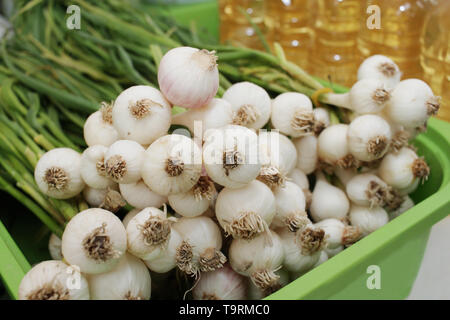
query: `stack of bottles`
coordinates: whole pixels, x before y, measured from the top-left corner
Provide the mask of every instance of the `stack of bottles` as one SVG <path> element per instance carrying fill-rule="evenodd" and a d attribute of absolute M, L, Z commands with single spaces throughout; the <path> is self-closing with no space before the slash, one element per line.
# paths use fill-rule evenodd
<path fill-rule="evenodd" d="M 404 73 L 402 78 L 421 78 L 428 82 L 434 91 L 442 96 L 442 107 L 438 116 L 450 122 L 450 34 L 450 0 L 219 0 L 221 13 L 221 40 L 258 49 L 264 49 L 256 32 L 245 16 L 238 8 L 245 10 L 252 21 L 263 33 L 270 44 L 277 42 L 284 48 L 287 58 L 314 75 L 349 87 L 355 82 L 356 69 L 362 60 L 375 54 L 383 54 L 393 59 Z"/>

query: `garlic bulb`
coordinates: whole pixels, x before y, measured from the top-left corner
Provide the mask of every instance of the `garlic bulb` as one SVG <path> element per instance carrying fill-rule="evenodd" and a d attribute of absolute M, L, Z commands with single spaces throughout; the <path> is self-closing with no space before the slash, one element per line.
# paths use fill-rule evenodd
<path fill-rule="evenodd" d="M 111 145 L 105 156 L 105 164 L 106 172 L 111 179 L 118 183 L 125 184 L 135 183 L 141 179 L 141 168 L 145 150 L 141 145 L 134 141 L 128 140 L 119 140 Z"/>
<path fill-rule="evenodd" d="M 358 227 L 345 225 L 342 221 L 335 219 L 325 219 L 315 224 L 315 226 L 324 230 L 325 234 L 325 240 L 326 246 L 324 250 L 328 254 L 326 255 L 330 257 L 334 256 L 333 251 L 337 249 L 341 251 L 343 246 L 346 246 L 354 243 L 359 240 L 362 236 L 361 232 Z"/>
<path fill-rule="evenodd" d="M 390 90 L 382 80 L 370 78 L 366 78 L 358 81 L 353 85 L 349 92 L 339 94 L 331 93 L 325 94 L 325 102 L 340 107 L 352 110 L 358 114 L 378 113 L 385 107 L 391 98 Z"/>
<path fill-rule="evenodd" d="M 399 189 L 405 189 L 412 186 L 422 179 L 427 179 L 430 171 L 429 167 L 423 159 L 418 157 L 416 153 L 412 149 L 404 147 L 397 152 L 387 154 L 383 159 L 379 167 L 379 176 L 388 184 L 394 188 Z"/>
<path fill-rule="evenodd" d="M 299 169 L 295 168 L 294 169 L 290 174 L 288 177 L 288 179 L 297 185 L 302 189 L 306 203 L 306 208 L 309 209 L 312 199 L 312 193 L 309 189 L 309 182 L 307 177 L 304 172 Z"/>
<path fill-rule="evenodd" d="M 275 270 L 275 275 L 279 277 L 277 281 L 278 283 L 271 288 L 269 288 L 265 290 L 263 290 L 258 287 L 251 281 L 249 282 L 248 287 L 248 299 L 253 300 L 261 300 L 268 296 L 269 295 L 285 286 L 290 282 L 289 276 L 289 272 L 285 269 L 284 270 L 283 268 L 276 271 Z"/>
<path fill-rule="evenodd" d="M 215 182 L 228 188 L 242 188 L 257 177 L 261 168 L 259 160 L 258 139 L 257 135 L 251 130 L 241 126 L 231 125 L 218 129 L 210 129 L 205 134 L 205 142 L 203 148 L 203 158 L 204 166 L 209 177 Z"/>
<path fill-rule="evenodd" d="M 348 169 L 344 169 L 338 167 L 334 169 L 334 173 L 338 178 L 343 185 L 346 186 L 352 178 L 354 178 L 358 173 L 357 171 L 352 168 Z"/>
<path fill-rule="evenodd" d="M 400 82 L 394 89 L 392 93 L 392 97 L 386 109 L 387 116 L 394 122 L 402 125 L 407 128 L 416 128 L 424 125 L 424 124 L 430 116 L 436 115 L 439 109 L 440 105 L 439 97 L 435 97 L 431 89 L 424 81 L 417 79 L 408 79 Z"/>
<path fill-rule="evenodd" d="M 302 189 L 293 182 L 287 181 L 283 187 L 279 187 L 274 193 L 276 206 L 276 214 L 271 225 L 273 228 L 285 227 L 294 232 L 302 228 L 311 223 L 306 213 L 306 201 Z"/>
<path fill-rule="evenodd" d="M 378 206 L 385 206 L 389 202 L 393 195 L 392 196 L 391 188 L 382 180 L 374 174 L 366 173 L 358 174 L 348 181 L 346 185 L 346 192 L 349 199 L 354 203 L 358 205 L 365 206 L 373 207 Z"/>
<path fill-rule="evenodd" d="M 339 220 L 343 220 L 346 218 L 349 211 L 350 203 L 345 193 L 340 189 L 327 182 L 323 174 L 316 175 L 317 181 L 313 192 L 310 210 L 312 219 L 316 222 L 329 218 L 334 218 Z"/>
<path fill-rule="evenodd" d="M 149 86 L 141 85 L 137 86 L 133 86 L 125 90 L 116 98 L 112 112 L 113 124 L 122 139 L 135 141 L 142 145 L 149 145 L 158 138 L 168 133 L 171 122 L 171 108 L 170 104 L 158 90 Z"/>
<path fill-rule="evenodd" d="M 157 273 L 166 273 L 173 269 L 177 266 L 177 254 L 178 250 L 182 248 L 183 240 L 179 232 L 172 228 L 169 239 L 167 245 L 160 250 L 158 255 L 149 260 L 144 260 L 145 263 L 150 270 Z"/>
<path fill-rule="evenodd" d="M 81 175 L 81 158 L 80 154 L 73 150 L 66 148 L 59 148 L 48 151 L 40 158 L 35 168 L 34 177 L 39 189 L 47 196 L 58 199 L 69 199 L 79 194 L 84 189 L 85 185 Z"/>
<path fill-rule="evenodd" d="M 268 122 L 271 115 L 271 100 L 267 92 L 261 87 L 255 84 L 248 82 L 242 82 L 234 84 L 224 92 L 223 98 L 231 104 L 233 112 L 233 124 L 247 127 L 253 129 L 260 129 Z"/>
<path fill-rule="evenodd" d="M 216 94 L 219 86 L 219 75 L 217 65 L 217 58 L 214 51 L 210 52 L 204 49 L 200 50 L 195 48 L 187 47 L 180 47 L 169 50 L 163 57 L 160 62 L 158 72 L 158 81 L 160 89 L 166 98 L 174 105 L 186 108 L 199 108 L 209 103 Z"/>
<path fill-rule="evenodd" d="M 183 135 L 172 134 L 164 136 L 156 140 L 146 151 L 142 168 L 142 177 L 146 185 L 152 190 L 158 194 L 166 196 L 172 194 L 186 192 L 192 188 L 197 182 L 201 176 L 202 166 L 201 150 L 193 140 Z"/>
<path fill-rule="evenodd" d="M 144 260 L 150 260 L 155 257 L 157 257 L 160 253 L 167 245 L 171 233 L 172 223 L 167 217 L 167 213 L 155 208 L 149 207 L 151 208 L 145 208 L 129 221 L 126 228 L 128 251 L 134 255 Z"/>
<path fill-rule="evenodd" d="M 127 213 L 123 219 L 122 222 L 126 230 L 128 224 L 131 220 L 132 219 L 139 213 L 144 209 L 139 208 L 135 208 Z"/>
<path fill-rule="evenodd" d="M 283 265 L 288 271 L 297 273 L 301 272 L 303 273 L 310 270 L 317 262 L 321 254 L 321 250 L 325 245 L 325 231 L 313 225 L 311 225 L 294 233 L 286 229 L 277 230 L 280 237 L 284 252 L 284 260 Z"/>
<path fill-rule="evenodd" d="M 295 146 L 297 151 L 297 168 L 303 171 L 307 175 L 312 173 L 316 170 L 318 161 L 318 137 L 311 135 L 292 140 Z"/>
<path fill-rule="evenodd" d="M 119 139 L 119 135 L 117 131 L 113 126 L 112 111 L 112 105 L 103 102 L 102 105 L 101 110 L 94 113 L 89 116 L 86 121 L 84 125 L 84 138 L 88 146 L 101 145 L 108 147 Z"/>
<path fill-rule="evenodd" d="M 163 204 L 167 202 L 167 197 L 158 194 L 154 192 L 145 184 L 143 180 L 139 180 L 138 182 L 130 184 L 120 184 L 120 191 L 124 199 L 133 207 L 143 209 L 143 208 L 152 207 L 160 208 Z"/>
<path fill-rule="evenodd" d="M 22 280 L 19 287 L 18 294 L 19 300 L 90 300 L 88 284 L 85 278 L 75 267 L 70 267 L 61 261 L 51 260 L 39 263 L 29 270 Z"/>
<path fill-rule="evenodd" d="M 259 176 L 256 178 L 263 182 L 268 186 L 273 189 L 284 185 L 287 175 L 295 168 L 297 161 L 297 151 L 292 141 L 285 136 L 275 131 L 268 132 L 266 131 L 259 132 L 258 141 L 258 148 L 260 156 L 260 162 L 262 165 Z"/>
<path fill-rule="evenodd" d="M 229 250 L 229 254 L 230 264 L 234 271 L 242 275 L 249 277 L 256 286 L 262 290 L 272 292 L 280 288 L 279 277 L 275 272 L 281 268 L 284 258 L 284 251 L 279 237 L 274 231 L 270 231 L 266 234 L 259 235 L 250 240 L 242 239 L 234 239 L 231 244 Z"/>
<path fill-rule="evenodd" d="M 318 154 L 320 161 L 326 164 L 343 168 L 348 168 L 357 166 L 357 162 L 353 155 L 350 152 L 348 140 L 347 138 L 349 126 L 345 124 L 334 124 L 322 131 L 318 138 Z"/>
<path fill-rule="evenodd" d="M 209 272 L 203 274 L 192 292 L 194 300 L 242 300 L 246 299 L 247 293 L 247 280 L 242 276 L 238 274 L 226 263 L 222 268 Z"/>
<path fill-rule="evenodd" d="M 179 232 L 183 239 L 182 243 L 177 249 L 176 258 L 177 264 L 179 269 L 189 275 L 197 277 L 200 272 L 204 272 L 213 271 L 222 267 L 227 260 L 226 256 L 220 251 L 222 244 L 222 235 L 218 226 L 214 223 L 212 219 L 201 216 L 200 217 L 188 218 L 182 217 L 178 222 L 174 224 L 173 228 Z"/>
<path fill-rule="evenodd" d="M 314 266 L 313 265 L 313 269 L 317 267 L 328 260 L 330 258 L 325 250 L 322 250 L 320 254 L 320 256 L 318 260 Z"/>
<path fill-rule="evenodd" d="M 219 194 L 216 203 L 216 216 L 218 221 L 227 234 L 231 235 L 235 238 L 251 239 L 258 235 L 267 231 L 275 216 L 276 210 L 275 198 L 271 190 L 263 183 L 255 179 L 245 187 L 238 189 L 234 189 L 224 188 Z"/>
<path fill-rule="evenodd" d="M 398 65 L 394 61 L 387 57 L 382 55 L 374 55 L 365 59 L 360 66 L 357 74 L 358 80 L 367 79 L 377 79 L 382 81 L 390 88 L 395 87 L 399 83 L 402 74 L 399 69 Z"/>
<path fill-rule="evenodd" d="M 92 207 L 97 208 L 101 208 L 113 212 L 117 212 L 127 204 L 118 191 L 117 184 L 115 187 L 104 189 L 97 189 L 86 187 L 83 191 L 83 196 L 87 203 Z"/>
<path fill-rule="evenodd" d="M 150 274 L 145 264 L 140 260 L 132 255 L 127 253 L 115 268 L 108 272 L 99 274 L 89 275 L 88 278 L 90 295 L 92 300 L 149 300 L 151 293 L 151 279 Z"/>
<path fill-rule="evenodd" d="M 217 193 L 214 183 L 208 176 L 201 176 L 195 186 L 190 190 L 184 193 L 174 194 L 168 196 L 168 200 L 171 207 L 179 214 L 186 217 L 193 217 L 201 215 L 209 208 L 213 199 Z"/>
<path fill-rule="evenodd" d="M 313 110 L 314 124 L 313 133 L 314 131 L 315 135 L 319 135 L 324 129 L 330 125 L 330 116 L 328 111 L 324 108 L 318 107 L 320 108 L 314 108 Z"/>
<path fill-rule="evenodd" d="M 301 188 L 304 192 L 309 189 L 309 182 L 307 177 L 305 173 L 301 170 L 297 168 L 294 168 L 292 172 L 290 174 L 288 178 L 290 180 Z"/>
<path fill-rule="evenodd" d="M 179 114 L 172 116 L 172 124 L 177 125 L 182 125 L 188 128 L 191 133 L 197 133 L 195 129 L 195 125 L 201 125 L 201 129 L 202 131 L 197 134 L 204 133 L 207 129 L 218 128 L 232 124 L 233 120 L 233 111 L 230 103 L 224 99 L 214 98 L 207 104 L 197 109 L 191 109 Z"/>
<path fill-rule="evenodd" d="M 372 208 L 355 205 L 352 205 L 350 211 L 349 218 L 351 225 L 358 228 L 361 232 L 363 236 L 366 236 L 389 222 L 389 218 L 387 213 L 383 208 L 379 207 Z"/>
<path fill-rule="evenodd" d="M 304 94 L 292 92 L 289 92 L 278 95 L 272 102 L 272 113 L 271 122 L 274 128 L 278 129 L 282 133 L 294 137 L 298 137 L 312 133 L 314 129 L 314 119 L 313 106 L 311 100 Z"/>
<path fill-rule="evenodd" d="M 409 196 L 405 196 L 403 201 L 402 201 L 398 207 L 393 210 L 391 210 L 388 212 L 389 218 L 389 220 L 393 220 L 395 218 L 399 216 L 411 208 L 415 205 L 414 202 Z"/>
<path fill-rule="evenodd" d="M 382 158 L 388 150 L 390 146 L 392 136 L 390 126 L 382 117 L 375 115 L 365 115 L 355 118 L 348 127 L 347 135 L 348 143 L 348 147 L 351 153 L 357 160 L 369 162 Z"/>
<path fill-rule="evenodd" d="M 119 262 L 126 250 L 127 246 L 127 237 L 125 229 L 121 221 L 112 213 L 103 209 L 88 209 L 78 214 L 69 221 L 62 236 L 62 253 L 66 261 L 71 264 L 79 267 L 82 273 L 93 274 L 102 273 L 112 270 Z"/>
<path fill-rule="evenodd" d="M 95 145 L 86 149 L 81 156 L 81 161 L 80 168 L 82 177 L 87 186 L 96 189 L 105 189 L 109 187 L 113 187 L 116 183 L 108 177 L 106 172 L 105 161 L 105 156 L 108 149 L 107 147 L 100 145 Z"/>
<path fill-rule="evenodd" d="M 52 233 L 49 239 L 48 247 L 50 255 L 53 260 L 62 260 L 61 244 L 61 240 L 59 237 Z"/>

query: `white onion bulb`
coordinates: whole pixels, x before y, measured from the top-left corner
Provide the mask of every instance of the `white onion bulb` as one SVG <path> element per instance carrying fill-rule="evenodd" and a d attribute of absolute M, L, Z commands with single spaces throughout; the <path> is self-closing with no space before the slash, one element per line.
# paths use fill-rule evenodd
<path fill-rule="evenodd" d="M 406 189 L 412 186 L 419 181 L 428 177 L 430 170 L 424 159 L 418 157 L 416 153 L 411 148 L 404 147 L 397 152 L 387 154 L 383 159 L 379 167 L 379 176 L 388 184 L 394 188 L 399 189 Z"/>
<path fill-rule="evenodd" d="M 353 155 L 350 152 L 348 140 L 347 138 L 349 126 L 345 124 L 334 124 L 322 131 L 318 138 L 318 154 L 320 161 L 326 164 L 343 168 L 348 168 L 356 166 L 357 162 Z"/>
<path fill-rule="evenodd" d="M 197 183 L 192 189 L 188 191 L 183 193 L 173 194 L 168 196 L 168 200 L 171 207 L 179 214 L 186 217 L 193 217 L 201 215 L 209 208 L 213 200 L 216 196 L 217 192 L 213 181 L 207 176 L 201 176 Z"/>
<path fill-rule="evenodd" d="M 285 136 L 275 131 L 268 132 L 266 131 L 259 132 L 258 141 L 258 145 L 260 157 L 260 162 L 262 165 L 258 180 L 262 181 L 272 189 L 279 187 L 284 185 L 287 175 L 295 168 L 297 161 L 297 151 L 292 141 Z"/>
<path fill-rule="evenodd" d="M 340 107 L 352 110 L 358 114 L 362 114 L 377 113 L 384 109 L 391 98 L 390 90 L 382 80 L 376 79 L 368 78 L 357 81 L 352 87 L 349 92 L 339 94 L 331 93 L 325 94 L 325 102 Z"/>
<path fill-rule="evenodd" d="M 312 196 L 312 201 L 310 209 L 311 216 L 315 222 L 317 222 L 329 218 L 334 218 L 340 220 L 346 219 L 350 205 L 349 201 L 345 193 L 340 189 L 332 185 L 326 181 L 325 177 L 319 174 Z"/>
<path fill-rule="evenodd" d="M 136 215 L 142 211 L 142 209 L 140 208 L 135 208 L 127 213 L 123 219 L 122 222 L 126 230 L 128 224 Z"/>
<path fill-rule="evenodd" d="M 213 271 L 222 267 L 227 260 L 226 256 L 220 251 L 222 246 L 222 235 L 219 228 L 212 219 L 202 216 L 199 217 L 189 218 L 182 217 L 178 222 L 174 224 L 173 228 L 179 232 L 183 239 L 181 245 L 177 249 L 176 260 L 179 269 L 189 275 L 197 277 L 200 272 L 204 272 Z"/>
<path fill-rule="evenodd" d="M 315 134 L 315 135 L 319 135 L 324 129 L 330 125 L 330 116 L 328 111 L 324 108 L 319 107 L 313 109 L 314 122 L 314 126 L 313 130 Z"/>
<path fill-rule="evenodd" d="M 193 140 L 183 135 L 172 134 L 161 137 L 151 144 L 145 153 L 144 162 L 142 168 L 142 177 L 146 185 L 152 190 L 158 194 L 166 196 L 172 194 L 186 192 L 192 188 L 197 182 L 201 176 L 202 166 L 201 150 Z"/>
<path fill-rule="evenodd" d="M 358 227 L 361 232 L 363 236 L 365 236 L 373 232 L 389 222 L 389 219 L 388 215 L 384 209 L 380 207 L 370 208 L 356 205 L 352 205 L 350 210 L 349 219 L 352 226 Z"/>
<path fill-rule="evenodd" d="M 169 103 L 158 90 L 149 86 L 139 85 L 128 88 L 120 93 L 114 103 L 112 114 L 113 120 L 113 124 L 122 139 L 131 140 L 135 141 L 142 145 L 149 145 L 158 138 L 168 133 L 171 122 L 171 107 Z"/>
<path fill-rule="evenodd" d="M 399 68 L 392 59 L 382 55 L 374 55 L 365 59 L 359 67 L 357 76 L 358 80 L 367 79 L 377 79 L 383 81 L 388 87 L 392 88 L 399 83 L 402 74 L 399 69 Z"/>
<path fill-rule="evenodd" d="M 205 134 L 205 142 L 203 148 L 203 156 L 204 166 L 209 177 L 215 182 L 223 186 L 230 188 L 242 188 L 257 177 L 261 168 L 259 160 L 258 139 L 257 135 L 251 130 L 243 126 L 231 125 L 218 129 L 210 129 Z"/>
<path fill-rule="evenodd" d="M 188 111 L 172 116 L 172 124 L 177 125 L 182 125 L 188 128 L 191 133 L 197 134 L 195 129 L 195 122 L 200 122 L 202 131 L 197 133 L 204 133 L 207 129 L 218 128 L 232 124 L 233 120 L 233 111 L 230 103 L 224 99 L 214 98 L 207 104 L 200 108 L 187 110 Z"/>
<path fill-rule="evenodd" d="M 154 192 L 141 180 L 136 183 L 128 184 L 120 184 L 120 191 L 124 199 L 133 207 L 141 209 L 149 207 L 153 207 L 160 208 L 163 204 L 167 202 L 167 197 L 158 194 Z"/>
<path fill-rule="evenodd" d="M 111 212 L 101 209 L 88 209 L 78 214 L 69 221 L 62 236 L 62 253 L 66 261 L 71 264 L 79 267 L 81 272 L 91 274 L 102 273 L 112 270 L 119 262 L 126 250 L 127 244 L 126 231 L 121 221 Z"/>
<path fill-rule="evenodd" d="M 114 186 L 115 182 L 108 177 L 106 172 L 105 161 L 105 156 L 108 149 L 107 147 L 100 145 L 95 145 L 86 149 L 81 156 L 81 161 L 80 168 L 82 177 L 87 186 L 97 189 L 105 189 Z"/>
<path fill-rule="evenodd" d="M 288 271 L 298 273 L 303 273 L 310 270 L 317 262 L 321 254 L 321 250 L 325 244 L 324 237 L 325 239 L 325 233 L 322 229 L 318 228 L 313 225 L 307 227 L 294 233 L 284 229 L 278 231 L 284 251 L 284 260 L 283 265 Z"/>
<path fill-rule="evenodd" d="M 112 105 L 103 102 L 102 107 L 100 111 L 95 112 L 88 117 L 84 125 L 84 138 L 88 146 L 101 145 L 108 147 L 119 139 L 119 135 L 117 131 L 113 126 L 112 113 Z"/>
<path fill-rule="evenodd" d="M 394 89 L 392 93 L 392 97 L 387 107 L 386 113 L 390 120 L 407 128 L 415 128 L 423 126 L 429 117 L 437 114 L 440 106 L 439 98 L 434 95 L 431 89 L 424 81 L 417 79 L 408 79 L 400 82 Z"/>
<path fill-rule="evenodd" d="M 58 199 L 69 199 L 79 194 L 84 189 L 85 185 L 81 175 L 81 158 L 80 154 L 73 150 L 66 148 L 59 148 L 48 151 L 40 158 L 35 168 L 34 177 L 39 189 L 47 196 Z"/>
<path fill-rule="evenodd" d="M 219 194 L 216 203 L 216 216 L 218 221 L 227 234 L 229 234 L 236 238 L 252 239 L 259 234 L 266 232 L 271 224 L 276 212 L 275 198 L 271 190 L 263 183 L 255 179 L 245 187 L 238 189 L 234 189 L 224 188 Z"/>
<path fill-rule="evenodd" d="M 389 125 L 382 117 L 375 115 L 365 115 L 355 118 L 348 127 L 347 135 L 348 141 L 348 146 L 351 153 L 357 160 L 369 162 L 382 158 L 389 149 L 392 136 L 391 130 Z"/>
<path fill-rule="evenodd" d="M 285 286 L 290 282 L 290 277 L 289 272 L 285 269 L 283 268 L 276 271 L 275 272 L 276 276 L 278 276 L 277 284 L 276 284 L 271 288 L 269 288 L 265 290 L 263 290 L 258 287 L 251 281 L 249 282 L 248 287 L 248 299 L 253 300 L 261 300 L 268 296 L 269 295 Z"/>
<path fill-rule="evenodd" d="M 233 112 L 233 124 L 243 126 L 254 129 L 260 129 L 268 122 L 271 114 L 271 101 L 267 92 L 261 87 L 255 84 L 248 82 L 242 82 L 234 84 L 224 92 L 223 98 L 231 104 Z"/>
<path fill-rule="evenodd" d="M 229 250 L 229 256 L 231 267 L 238 273 L 251 278 L 253 283 L 262 290 L 272 291 L 279 289 L 279 276 L 275 273 L 282 265 L 284 258 L 284 251 L 279 236 L 272 230 L 267 234 L 259 235 L 250 240 L 242 239 L 234 239 L 231 244 Z"/>
<path fill-rule="evenodd" d="M 98 274 L 88 276 L 89 288 L 92 301 L 93 300 L 149 300 L 151 293 L 151 279 L 150 274 L 145 264 L 140 260 L 132 255 L 127 253 L 116 267 L 109 272 Z"/>
<path fill-rule="evenodd" d="M 167 217 L 167 213 L 152 207 L 144 209 L 131 219 L 128 223 L 126 229 L 127 237 L 128 251 L 134 255 L 144 260 L 149 260 L 159 255 L 162 250 L 166 247 L 171 233 L 172 223 Z"/>
<path fill-rule="evenodd" d="M 118 185 L 110 188 L 104 189 L 97 189 L 86 187 L 83 191 L 83 196 L 86 201 L 91 207 L 96 208 L 101 208 L 115 213 L 116 212 L 126 205 L 126 202 L 118 191 Z"/>
<path fill-rule="evenodd" d="M 390 187 L 382 180 L 374 174 L 366 173 L 356 175 L 351 179 L 347 182 L 346 189 L 347 195 L 352 202 L 358 205 L 374 207 L 375 206 L 384 206 L 390 201 L 393 196 Z"/>
<path fill-rule="evenodd" d="M 335 256 L 334 251 L 341 251 L 343 248 L 343 246 L 347 246 L 352 244 L 359 240 L 362 236 L 361 232 L 358 227 L 345 225 L 342 221 L 335 219 L 325 219 L 315 224 L 315 226 L 320 228 L 324 230 L 325 234 L 325 240 L 326 246 L 324 250 L 329 257 Z"/>
<path fill-rule="evenodd" d="M 88 284 L 85 278 L 75 267 L 71 267 L 61 261 L 51 260 L 42 262 L 36 265 L 30 270 L 26 274 L 19 285 L 18 296 L 20 300 L 90 300 Z"/>
<path fill-rule="evenodd" d="M 318 162 L 318 137 L 311 135 L 292 140 L 295 146 L 297 151 L 297 164 L 296 166 L 306 174 L 311 174 L 316 170 Z"/>
<path fill-rule="evenodd" d="M 177 266 L 177 253 L 180 247 L 182 248 L 183 239 L 179 233 L 179 232 L 172 228 L 168 242 L 166 246 L 160 250 L 158 255 L 149 260 L 143 260 L 147 266 L 152 272 L 161 273 L 166 273 L 173 269 Z"/>
<path fill-rule="evenodd" d="M 313 106 L 311 100 L 304 94 L 292 92 L 289 92 L 278 95 L 272 102 L 272 113 L 271 122 L 274 128 L 278 129 L 282 133 L 294 137 L 298 137 L 312 133 L 314 129 L 314 119 Z"/>
<path fill-rule="evenodd" d="M 59 237 L 52 233 L 49 239 L 48 247 L 50 255 L 53 260 L 62 260 L 61 244 L 61 240 Z"/>
<path fill-rule="evenodd" d="M 192 292 L 194 300 L 242 300 L 246 299 L 247 293 L 247 280 L 242 276 L 238 274 L 227 264 L 226 264 L 221 268 L 211 272 L 203 273 L 200 279 Z"/>
<path fill-rule="evenodd" d="M 285 227 L 294 232 L 302 228 L 311 223 L 306 213 L 306 202 L 304 194 L 301 188 L 294 183 L 289 181 L 287 181 L 283 187 L 279 187 L 274 193 L 276 205 L 276 214 L 271 225 L 274 228 Z"/>
<path fill-rule="evenodd" d="M 187 47 L 180 47 L 169 50 L 163 57 L 160 62 L 158 72 L 158 81 L 160 89 L 166 98 L 174 105 L 186 108 L 199 108 L 209 103 L 216 94 L 219 86 L 219 74 L 216 62 L 217 58 L 214 51 L 210 52 L 204 49 L 200 50 L 195 48 Z"/>
<path fill-rule="evenodd" d="M 128 140 L 119 140 L 111 145 L 105 156 L 105 164 L 106 172 L 110 178 L 112 178 L 115 182 L 125 184 L 135 183 L 141 179 L 141 168 L 145 150 L 141 145 L 134 141 Z"/>

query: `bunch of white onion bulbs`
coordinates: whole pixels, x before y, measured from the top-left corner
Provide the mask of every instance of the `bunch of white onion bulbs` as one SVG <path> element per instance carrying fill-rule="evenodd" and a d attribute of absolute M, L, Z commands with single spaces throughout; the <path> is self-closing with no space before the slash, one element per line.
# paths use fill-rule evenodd
<path fill-rule="evenodd" d="M 324 101 L 351 110 L 351 123 L 338 123 L 331 118 L 329 106 L 314 107 L 308 96 L 294 92 L 283 93 L 272 100 L 264 89 L 253 83 L 243 82 L 232 85 L 221 98 L 216 97 L 218 85 L 217 58 L 213 52 L 185 47 L 171 49 L 161 60 L 158 75 L 160 90 L 147 86 L 134 86 L 123 91 L 113 103 L 102 103 L 102 108 L 87 119 L 84 134 L 88 148 L 81 154 L 69 149 L 55 149 L 43 155 L 35 169 L 35 180 L 44 194 L 57 199 L 68 199 L 81 194 L 91 208 L 78 214 L 68 222 L 61 239 L 53 235 L 48 245 L 53 260 L 36 265 L 22 281 L 19 292 L 22 299 L 149 299 L 151 295 L 151 273 L 174 277 L 174 270 L 192 279 L 194 299 L 241 299 L 266 296 L 286 284 L 288 278 L 302 275 L 388 222 L 390 217 L 396 217 L 414 204 L 408 196 L 429 175 L 429 167 L 408 142 L 437 110 L 438 101 L 426 85 L 418 80 L 401 80 L 398 68 L 388 57 L 372 56 L 361 65 L 358 81 L 347 94 L 326 94 Z M 183 125 L 188 130 L 169 133 L 172 124 Z M 188 110 L 172 116 L 174 105 Z"/>

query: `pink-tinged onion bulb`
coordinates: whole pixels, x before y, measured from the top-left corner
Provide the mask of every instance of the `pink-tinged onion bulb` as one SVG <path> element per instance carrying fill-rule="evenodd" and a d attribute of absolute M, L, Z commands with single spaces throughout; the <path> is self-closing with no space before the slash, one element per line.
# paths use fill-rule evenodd
<path fill-rule="evenodd" d="M 211 272 L 207 272 L 203 273 L 197 285 L 193 290 L 193 296 L 195 300 L 242 300 L 246 299 L 248 282 L 246 278 L 237 273 L 227 264 L 221 268 Z"/>
<path fill-rule="evenodd" d="M 210 102 L 217 93 L 219 84 L 219 74 L 217 66 L 217 57 L 214 51 L 210 52 L 204 49 L 199 49 L 188 47 L 179 47 L 171 50 L 164 55 L 160 62 L 158 73 L 158 81 L 160 89 L 166 98 L 174 105 L 186 108 L 199 108 Z"/>

